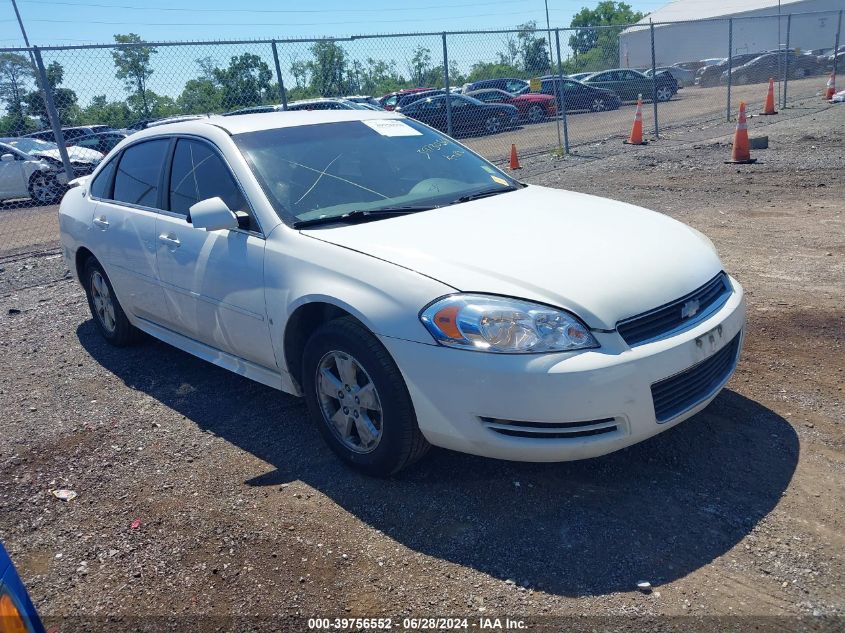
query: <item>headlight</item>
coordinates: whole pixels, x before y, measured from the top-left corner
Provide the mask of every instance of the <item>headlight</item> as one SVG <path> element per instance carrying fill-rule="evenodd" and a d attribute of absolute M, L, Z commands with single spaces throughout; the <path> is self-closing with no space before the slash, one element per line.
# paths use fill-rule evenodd
<path fill-rule="evenodd" d="M 420 315 L 420 319 L 435 339 L 443 345 L 464 349 L 500 353 L 535 353 L 565 351 L 599 347 L 598 343 L 585 325 L 575 316 L 566 312 L 538 304 L 519 300 L 492 296 L 463 294 L 446 297 L 426 307 Z"/>

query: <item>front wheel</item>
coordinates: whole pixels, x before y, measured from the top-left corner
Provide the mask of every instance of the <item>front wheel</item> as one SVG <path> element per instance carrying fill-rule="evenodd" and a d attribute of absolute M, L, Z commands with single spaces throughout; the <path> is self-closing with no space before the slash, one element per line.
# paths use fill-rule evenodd
<path fill-rule="evenodd" d="M 546 114 L 543 108 L 538 105 L 534 105 L 529 109 L 527 117 L 530 123 L 538 123 L 544 120 Z"/>
<path fill-rule="evenodd" d="M 497 115 L 493 115 L 484 120 L 484 127 L 485 131 L 489 134 L 494 134 L 499 132 L 502 128 L 502 117 Z"/>
<path fill-rule="evenodd" d="M 46 205 L 56 203 L 61 197 L 61 189 L 58 182 L 54 176 L 41 172 L 36 172 L 30 179 L 28 188 L 32 200 L 41 205 Z"/>
<path fill-rule="evenodd" d="M 594 98 L 591 104 L 591 111 L 595 112 L 599 112 L 604 111 L 608 109 L 605 99 L 601 97 L 596 97 L 598 98 Z"/>
<path fill-rule="evenodd" d="M 419 429 L 409 393 L 399 370 L 386 350 L 376 338 L 356 320 L 347 317 L 328 322 L 319 328 L 307 342 L 302 359 L 302 385 L 310 416 L 333 451 L 346 463 L 371 475 L 388 476 L 396 473 L 420 459 L 430 447 Z"/>

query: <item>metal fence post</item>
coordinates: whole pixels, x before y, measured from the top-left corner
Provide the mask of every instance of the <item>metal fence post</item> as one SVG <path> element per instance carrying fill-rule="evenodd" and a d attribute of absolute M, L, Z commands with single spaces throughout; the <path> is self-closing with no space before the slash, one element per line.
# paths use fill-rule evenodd
<path fill-rule="evenodd" d="M 842 19 L 843 12 L 844 11 L 840 10 L 838 16 L 838 20 L 835 41 L 835 46 L 833 54 L 833 62 L 832 71 L 835 77 L 837 70 L 837 53 L 840 43 L 840 38 Z"/>
<path fill-rule="evenodd" d="M 449 80 L 447 41 L 447 35 L 444 31 L 442 34 L 443 56 L 443 66 L 444 80 L 445 96 L 447 115 L 447 132 L 449 136 L 453 135 L 452 109 L 451 104 L 451 96 Z"/>
<path fill-rule="evenodd" d="M 568 134 L 567 111 L 566 93 L 563 79 L 561 55 L 559 29 L 555 29 L 555 39 L 557 58 L 557 66 L 560 89 L 564 139 L 564 150 L 565 154 L 569 154 L 569 139 Z"/>
<path fill-rule="evenodd" d="M 655 138 L 659 139 L 658 109 L 657 105 L 656 88 L 656 67 L 655 46 L 654 23 L 650 18 L 651 53 L 651 63 L 652 75 L 651 79 L 652 87 L 652 95 Z"/>
<path fill-rule="evenodd" d="M 61 121 L 53 99 L 52 88 L 49 83 L 39 48 L 34 45 L 33 52 L 37 67 L 37 71 L 40 77 L 40 83 L 43 88 L 42 95 L 62 162 L 68 181 L 73 180 L 75 176 L 67 151 L 61 125 Z"/>
<path fill-rule="evenodd" d="M 732 18 L 728 20 L 728 44 L 727 85 L 726 121 L 730 123 L 731 117 L 731 99 L 732 77 L 732 59 L 733 53 L 732 49 L 733 29 L 733 20 Z"/>
<path fill-rule="evenodd" d="M 271 44 L 278 84 L 283 110 L 287 110 L 287 101 L 285 88 L 281 71 L 276 41 L 274 39 Z"/>
<path fill-rule="evenodd" d="M 788 83 L 789 78 L 790 42 L 791 19 L 792 15 L 791 13 L 787 15 L 786 40 L 784 70 L 784 79 L 782 99 L 782 108 L 786 108 Z"/>

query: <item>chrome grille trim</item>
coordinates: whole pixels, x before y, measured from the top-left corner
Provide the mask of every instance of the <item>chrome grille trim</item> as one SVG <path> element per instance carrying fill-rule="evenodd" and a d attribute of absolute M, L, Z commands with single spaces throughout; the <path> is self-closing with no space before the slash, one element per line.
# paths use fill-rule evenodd
<path fill-rule="evenodd" d="M 614 434 L 621 434 L 625 432 L 625 426 L 619 418 L 608 418 L 577 422 L 534 422 L 510 420 L 487 417 L 479 417 L 484 427 L 499 434 L 514 437 L 536 439 L 573 439 L 597 435 Z"/>

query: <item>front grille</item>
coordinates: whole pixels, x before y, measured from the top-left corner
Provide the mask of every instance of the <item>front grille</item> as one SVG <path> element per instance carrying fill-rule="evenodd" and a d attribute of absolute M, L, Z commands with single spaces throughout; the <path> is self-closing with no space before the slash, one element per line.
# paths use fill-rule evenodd
<path fill-rule="evenodd" d="M 485 427 L 497 433 L 513 437 L 540 439 L 570 439 L 623 432 L 623 427 L 620 421 L 615 418 L 608 418 L 588 421 L 551 423 L 519 421 L 485 417 L 479 418 Z"/>
<path fill-rule="evenodd" d="M 628 318 L 617 323 L 617 330 L 628 345 L 633 346 L 658 339 L 688 328 L 705 319 L 723 305 L 732 292 L 726 273 L 722 272 L 696 290 L 676 300 L 648 312 Z"/>
<path fill-rule="evenodd" d="M 657 422 L 664 422 L 677 416 L 710 397 L 730 375 L 737 361 L 741 334 L 737 334 L 732 341 L 709 358 L 680 373 L 652 384 L 651 390 Z"/>

